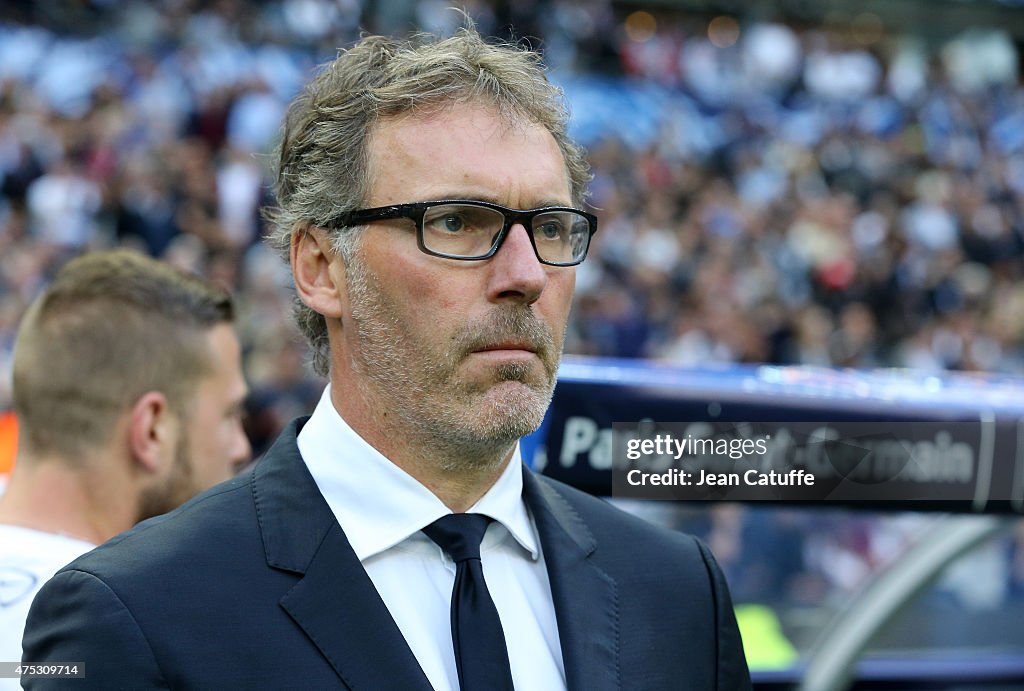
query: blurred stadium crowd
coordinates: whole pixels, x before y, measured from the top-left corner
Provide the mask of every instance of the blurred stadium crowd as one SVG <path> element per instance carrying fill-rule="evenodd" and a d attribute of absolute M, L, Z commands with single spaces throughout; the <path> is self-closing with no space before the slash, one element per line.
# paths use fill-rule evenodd
<path fill-rule="evenodd" d="M 568 353 L 661 359 L 686 364 L 742 362 L 1024 373 L 1024 99 L 1017 46 L 1000 31 L 968 31 L 941 39 L 895 34 L 875 15 L 852 16 L 843 24 L 788 23 L 780 19 L 683 14 L 579 0 L 475 1 L 464 4 L 484 33 L 527 38 L 544 50 L 554 80 L 567 90 L 577 136 L 590 150 L 595 175 L 592 201 L 601 221 L 590 259 L 580 269 Z M 256 451 L 291 416 L 312 410 L 321 386 L 304 367 L 305 349 L 290 321 L 289 275 L 283 262 L 262 245 L 259 207 L 267 201 L 268 156 L 285 105 L 314 67 L 365 30 L 398 31 L 409 21 L 431 31 L 448 32 L 461 21 L 445 0 L 98 1 L 6 2 L 0 38 L 0 410 L 9 407 L 9 370 L 15 328 L 26 305 L 62 261 L 89 248 L 129 244 L 220 280 L 238 296 L 246 369 L 253 392 L 249 429 Z M 851 557 L 826 560 L 832 586 L 858 572 L 841 566 L 877 559 L 869 540 L 848 523 L 829 537 Z M 793 544 L 794 563 L 784 584 L 739 577 L 732 587 L 739 598 L 808 590 L 801 548 Z M 1003 556 L 1010 586 L 1024 592 L 1024 549 Z M 731 513 L 707 528 L 729 566 Z M 806 539 L 796 526 L 763 543 Z"/>

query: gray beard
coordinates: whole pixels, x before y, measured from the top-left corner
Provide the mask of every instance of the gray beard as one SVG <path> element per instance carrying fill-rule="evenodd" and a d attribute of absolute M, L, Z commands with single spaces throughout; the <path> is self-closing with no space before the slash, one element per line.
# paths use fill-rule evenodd
<path fill-rule="evenodd" d="M 470 324 L 441 352 L 424 350 L 419 344 L 412 343 L 400 320 L 356 256 L 348 265 L 347 281 L 359 348 L 354 366 L 362 384 L 362 394 L 368 402 L 396 418 L 395 433 L 408 435 L 410 444 L 426 445 L 425 450 L 445 472 L 490 471 L 504 461 L 516 440 L 538 428 L 551 401 L 561 348 L 550 331 L 526 305 L 499 306 L 485 323 Z M 496 369 L 498 387 L 504 382 L 520 382 L 497 399 L 456 380 L 457 368 L 467 355 L 481 346 L 511 338 L 533 344 L 543 364 L 543 376 L 538 377 L 526 363 L 505 363 Z"/>

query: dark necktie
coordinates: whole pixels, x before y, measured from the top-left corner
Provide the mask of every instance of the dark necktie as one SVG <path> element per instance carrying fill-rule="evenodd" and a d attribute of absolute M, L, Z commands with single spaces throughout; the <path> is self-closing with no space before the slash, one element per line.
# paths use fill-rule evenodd
<path fill-rule="evenodd" d="M 422 530 L 456 562 L 456 574 L 451 602 L 451 626 L 455 658 L 461 691 L 513 691 L 513 685 L 505 640 L 498 613 L 485 583 L 480 556 L 480 544 L 491 518 L 480 514 L 463 514 L 445 515 Z"/>

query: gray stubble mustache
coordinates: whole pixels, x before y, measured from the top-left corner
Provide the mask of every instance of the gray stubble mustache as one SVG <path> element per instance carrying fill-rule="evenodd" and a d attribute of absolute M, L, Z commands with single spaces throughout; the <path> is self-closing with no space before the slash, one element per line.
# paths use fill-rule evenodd
<path fill-rule="evenodd" d="M 499 308 L 487 322 L 472 324 L 459 340 L 456 350 L 464 355 L 495 343 L 510 340 L 524 341 L 534 348 L 546 367 L 550 369 L 556 368 L 558 355 L 554 337 L 550 328 L 546 325 L 526 306 L 510 306 Z"/>

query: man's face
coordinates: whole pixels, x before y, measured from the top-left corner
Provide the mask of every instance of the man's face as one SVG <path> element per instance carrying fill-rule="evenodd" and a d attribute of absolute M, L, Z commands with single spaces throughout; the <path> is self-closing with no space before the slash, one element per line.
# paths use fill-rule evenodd
<path fill-rule="evenodd" d="M 545 266 L 538 262 L 525 228 L 514 226 L 496 256 L 483 261 L 459 261 L 430 256 L 417 249 L 414 222 L 401 219 L 368 224 L 345 278 L 351 319 L 343 318 L 342 351 L 353 381 L 336 377 L 335 388 L 356 387 L 386 407 L 387 423 L 396 435 L 408 430 L 459 451 L 459 459 L 507 448 L 511 442 L 539 426 L 553 388 L 575 281 L 575 268 Z M 570 206 L 572 201 L 563 158 L 554 139 L 543 127 L 526 122 L 507 123 L 490 107 L 462 103 L 439 112 L 384 120 L 372 132 L 369 144 L 370 193 L 366 207 L 418 201 L 453 199 L 484 200 L 520 210 L 553 205 Z"/>
<path fill-rule="evenodd" d="M 200 379 L 180 421 L 171 470 L 161 485 L 148 491 L 143 501 L 143 518 L 167 512 L 199 493 L 234 476 L 251 457 L 251 447 L 242 426 L 243 405 L 247 390 L 241 367 L 241 349 L 233 327 L 226 323 L 215 325 L 206 335 L 210 371 Z"/>

